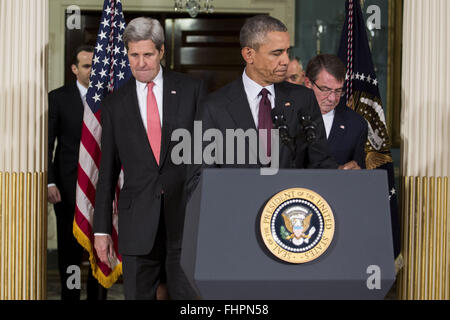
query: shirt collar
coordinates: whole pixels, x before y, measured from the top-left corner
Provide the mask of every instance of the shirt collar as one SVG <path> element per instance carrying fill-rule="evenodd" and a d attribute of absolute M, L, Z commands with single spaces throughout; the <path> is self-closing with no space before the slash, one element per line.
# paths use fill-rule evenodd
<path fill-rule="evenodd" d="M 246 70 L 244 70 L 242 78 L 244 86 L 244 88 L 246 92 L 248 97 L 253 100 L 253 99 L 257 99 L 260 93 L 263 88 L 267 89 L 270 93 L 273 98 L 275 95 L 274 84 L 273 84 L 269 86 L 263 87 L 247 76 L 249 75 L 246 74 Z"/>
<path fill-rule="evenodd" d="M 160 66 L 160 69 L 158 73 L 154 79 L 152 80 L 155 84 L 155 87 L 161 87 L 162 89 L 163 81 L 163 77 L 162 66 Z M 147 83 L 145 83 L 141 82 L 136 79 L 136 85 L 138 90 L 142 92 L 146 90 L 147 88 Z"/>
<path fill-rule="evenodd" d="M 331 111 L 327 113 L 322 115 L 324 119 L 325 118 L 333 118 L 335 114 L 335 109 L 331 110 Z"/>
<path fill-rule="evenodd" d="M 86 88 L 77 80 L 76 83 L 77 86 L 81 96 L 82 97 L 86 96 L 88 89 Z"/>

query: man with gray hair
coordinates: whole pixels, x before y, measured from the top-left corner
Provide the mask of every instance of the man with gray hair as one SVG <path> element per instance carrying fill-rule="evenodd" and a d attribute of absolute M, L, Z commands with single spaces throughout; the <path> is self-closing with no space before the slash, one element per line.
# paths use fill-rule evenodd
<path fill-rule="evenodd" d="M 337 164 L 329 155 L 323 122 L 320 114 L 320 110 L 312 90 L 305 87 L 292 84 L 284 81 L 289 61 L 288 50 L 290 46 L 290 38 L 286 27 L 281 21 L 266 15 L 261 15 L 250 18 L 246 21 L 240 32 L 241 54 L 246 63 L 242 77 L 209 95 L 202 106 L 202 119 L 203 130 L 219 129 L 225 137 L 227 129 L 258 130 L 261 138 L 267 141 L 267 153 L 270 158 L 271 146 L 271 138 L 264 135 L 262 129 L 269 133 L 273 128 L 272 116 L 276 115 L 284 117 L 291 136 L 299 136 L 296 140 L 296 151 L 294 164 L 291 148 L 283 144 L 279 146 L 279 159 L 279 168 L 338 168 Z M 310 143 L 307 142 L 300 126 L 299 116 L 309 116 L 316 125 L 316 140 Z M 188 194 L 192 192 L 198 183 L 202 168 L 207 167 L 205 165 L 193 167 L 188 179 Z M 263 164 L 251 165 L 246 154 L 246 163 L 237 165 L 236 159 L 233 164 L 221 164 L 215 163 L 215 167 L 261 168 Z M 235 158 L 240 155 L 233 154 Z M 227 158 L 224 153 L 223 158 Z"/>
<path fill-rule="evenodd" d="M 107 264 L 114 253 L 111 236 L 112 216 L 112 204 L 117 181 L 122 167 L 124 174 L 124 181 L 118 205 L 119 213 L 119 251 L 122 256 L 125 299 L 154 299 L 158 285 L 161 267 L 165 267 L 169 298 L 174 299 L 196 299 L 196 294 L 189 284 L 180 266 L 181 247 L 186 197 L 184 187 L 186 172 L 185 165 L 174 165 L 170 156 L 172 148 L 171 135 L 175 129 L 182 128 L 192 131 L 198 104 L 204 93 L 202 82 L 179 73 L 173 72 L 161 66 L 165 50 L 163 29 L 157 20 L 141 17 L 131 21 L 127 27 L 123 36 L 133 77 L 129 82 L 104 100 L 102 111 L 102 153 L 97 188 L 94 217 L 95 247 L 99 259 Z"/>

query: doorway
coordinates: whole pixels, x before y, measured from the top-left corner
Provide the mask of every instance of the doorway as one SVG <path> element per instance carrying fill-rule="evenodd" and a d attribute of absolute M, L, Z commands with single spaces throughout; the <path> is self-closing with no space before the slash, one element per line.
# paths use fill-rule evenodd
<path fill-rule="evenodd" d="M 127 23 L 133 19 L 144 15 L 159 20 L 165 31 L 165 44 L 166 52 L 163 65 L 172 70 L 188 74 L 194 77 L 204 80 L 209 92 L 215 91 L 226 84 L 236 79 L 242 74 L 244 63 L 240 53 L 239 32 L 246 19 L 254 15 L 251 14 L 228 14 L 200 15 L 194 19 L 183 14 L 167 13 L 156 13 L 144 14 L 140 12 L 125 12 L 125 18 Z M 71 60 L 74 52 L 79 45 L 88 44 L 95 46 L 99 24 L 101 20 L 101 11 L 83 11 L 81 19 L 81 28 L 77 30 L 66 30 L 65 39 L 65 84 L 76 80 L 71 71 Z"/>

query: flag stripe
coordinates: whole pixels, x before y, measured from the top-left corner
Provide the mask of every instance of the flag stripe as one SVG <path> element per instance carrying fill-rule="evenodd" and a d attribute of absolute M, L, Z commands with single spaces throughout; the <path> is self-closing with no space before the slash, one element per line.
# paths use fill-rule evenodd
<path fill-rule="evenodd" d="M 89 179 L 89 177 L 85 174 L 83 169 L 79 166 L 78 176 L 78 180 L 76 198 L 77 207 L 78 207 L 85 218 L 89 219 L 93 218 L 89 214 L 93 212 L 95 201 L 95 188 Z"/>
<path fill-rule="evenodd" d="M 98 145 L 102 144 L 101 143 L 101 128 L 100 121 L 102 121 L 95 116 L 92 112 L 91 108 L 86 104 L 85 106 L 83 118 L 83 123 L 88 131 L 90 132 L 92 136 L 95 140 Z M 100 111 L 97 113 L 100 114 Z"/>
<path fill-rule="evenodd" d="M 95 138 L 86 126 L 84 122 L 83 124 L 82 129 L 82 136 L 81 143 L 86 151 L 91 157 L 91 158 L 94 162 L 96 167 L 99 168 L 100 166 L 100 156 L 101 152 L 99 144 L 97 143 Z"/>
<path fill-rule="evenodd" d="M 83 143 L 80 145 L 79 166 L 83 171 L 83 175 L 84 173 L 89 179 L 93 186 L 96 186 L 98 178 L 98 170 L 96 165 L 91 156 L 84 147 Z"/>

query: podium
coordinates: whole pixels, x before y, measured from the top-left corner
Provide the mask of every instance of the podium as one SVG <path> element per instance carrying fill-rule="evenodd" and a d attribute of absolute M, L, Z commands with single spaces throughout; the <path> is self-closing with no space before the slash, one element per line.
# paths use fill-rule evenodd
<path fill-rule="evenodd" d="M 395 275 L 387 175 L 384 170 L 360 170 L 354 171 L 332 170 L 281 170 L 275 176 L 262 176 L 259 169 L 204 169 L 198 186 L 187 205 L 181 259 L 181 265 L 188 279 L 202 299 L 215 300 L 283 300 L 318 299 L 383 299 L 394 283 Z M 302 188 L 313 191 L 326 200 L 334 215 L 334 233 L 328 248 L 316 259 L 303 263 L 286 262 L 275 256 L 265 244 L 260 228 L 263 211 L 270 199 L 275 195 L 290 188 Z"/>

